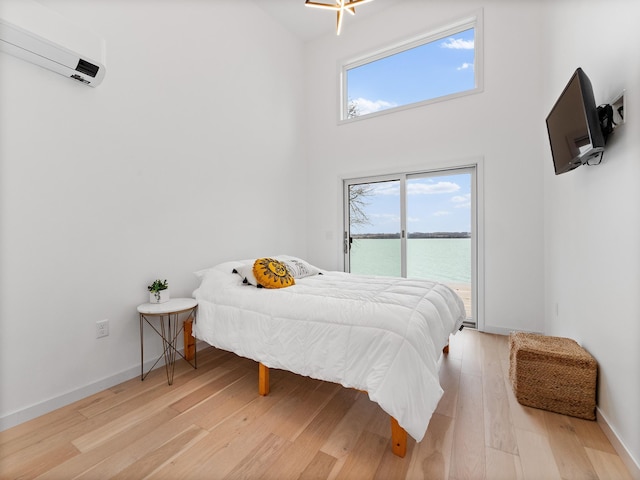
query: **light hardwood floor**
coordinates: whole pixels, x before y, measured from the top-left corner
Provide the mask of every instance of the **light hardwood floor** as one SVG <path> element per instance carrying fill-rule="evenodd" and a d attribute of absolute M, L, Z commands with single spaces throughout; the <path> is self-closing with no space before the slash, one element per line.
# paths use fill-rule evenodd
<path fill-rule="evenodd" d="M 266 397 L 257 396 L 257 363 L 210 347 L 198 353 L 199 369 L 193 370 L 181 360 L 177 366 L 173 387 L 167 385 L 163 368 L 152 372 L 143 383 L 137 378 L 0 433 L 0 479 L 18 478 L 59 479 L 145 478 L 162 479 L 272 478 L 277 479 L 536 479 L 624 479 L 631 478 L 597 423 L 521 406 L 516 401 L 508 381 L 508 338 L 465 330 L 452 338 L 450 354 L 442 360 L 441 383 L 445 391 L 424 440 L 418 445 L 410 437 L 406 456 L 403 460 L 391 454 L 389 418 L 365 393 L 271 369 L 271 393 Z"/>

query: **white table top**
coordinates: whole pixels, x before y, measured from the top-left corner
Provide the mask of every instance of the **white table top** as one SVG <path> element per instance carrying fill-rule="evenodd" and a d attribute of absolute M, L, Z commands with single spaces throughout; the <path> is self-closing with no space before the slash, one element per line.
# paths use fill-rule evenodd
<path fill-rule="evenodd" d="M 142 314 L 155 315 L 171 314 L 187 310 L 195 307 L 198 303 L 196 299 L 190 298 L 173 298 L 168 301 L 163 303 L 148 303 L 142 304 L 137 307 L 137 311 Z"/>

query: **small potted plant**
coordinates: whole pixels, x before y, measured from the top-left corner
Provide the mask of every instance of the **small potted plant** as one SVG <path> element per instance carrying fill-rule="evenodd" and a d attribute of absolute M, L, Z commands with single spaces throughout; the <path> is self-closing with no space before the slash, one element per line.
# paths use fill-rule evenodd
<path fill-rule="evenodd" d="M 162 280 L 156 279 L 152 284 L 148 286 L 148 290 L 150 293 L 150 303 L 163 303 L 169 301 L 170 297 L 167 280 Z"/>

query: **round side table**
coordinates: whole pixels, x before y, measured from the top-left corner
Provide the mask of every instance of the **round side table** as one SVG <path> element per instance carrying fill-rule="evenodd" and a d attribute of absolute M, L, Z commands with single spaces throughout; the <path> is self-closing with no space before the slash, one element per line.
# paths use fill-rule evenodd
<path fill-rule="evenodd" d="M 187 361 L 193 368 L 197 368 L 195 341 L 193 345 L 193 363 L 177 349 L 178 339 L 181 333 L 190 334 L 191 326 L 185 332 L 185 323 L 195 319 L 198 305 L 197 300 L 190 298 L 175 298 L 163 303 L 147 303 L 139 305 L 137 309 L 139 314 L 140 328 L 141 363 L 141 381 L 143 381 L 149 373 L 164 356 L 164 361 L 168 384 L 172 385 L 174 376 L 176 355 L 178 355 Z M 163 346 L 163 353 L 155 362 L 148 371 L 144 374 L 144 345 L 143 326 L 145 322 L 161 337 Z M 155 319 L 159 319 L 159 329 L 151 322 Z M 180 323 L 180 315 L 184 315 L 185 319 Z M 189 352 L 184 352 L 190 357 Z"/>

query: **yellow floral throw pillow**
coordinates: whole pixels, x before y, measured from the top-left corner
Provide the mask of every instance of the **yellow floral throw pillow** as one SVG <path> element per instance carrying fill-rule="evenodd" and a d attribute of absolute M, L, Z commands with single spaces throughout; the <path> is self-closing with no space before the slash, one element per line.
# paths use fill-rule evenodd
<path fill-rule="evenodd" d="M 294 278 L 292 277 L 284 263 L 271 258 L 261 258 L 254 261 L 253 272 L 255 277 L 259 285 L 265 288 L 284 288 L 295 284 Z"/>

